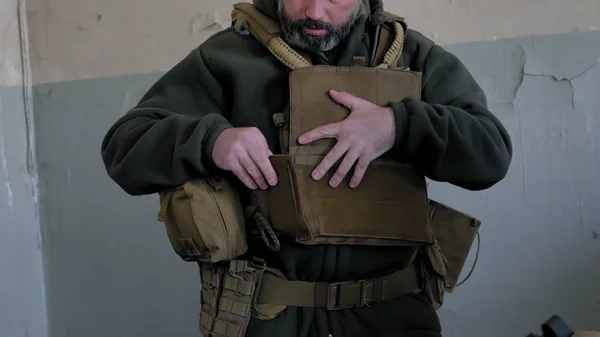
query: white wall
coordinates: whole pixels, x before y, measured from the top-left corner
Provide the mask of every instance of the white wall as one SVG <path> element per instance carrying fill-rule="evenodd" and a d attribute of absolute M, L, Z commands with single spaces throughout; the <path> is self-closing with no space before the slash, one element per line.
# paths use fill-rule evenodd
<path fill-rule="evenodd" d="M 159 0 L 99 1 L 93 0 L 29 0 L 31 42 L 34 47 L 32 58 L 35 84 L 66 80 L 135 74 L 167 69 L 211 34 L 228 25 L 232 6 L 237 0 L 182 0 L 175 2 Z M 386 9 L 406 17 L 409 25 L 441 44 L 447 44 L 508 38 L 520 36 L 571 32 L 575 30 L 597 30 L 600 25 L 600 8 L 598 0 L 437 0 L 413 1 L 385 0 Z"/>
<path fill-rule="evenodd" d="M 30 107 L 31 99 L 22 87 L 23 71 L 19 38 L 19 27 L 17 0 L 0 0 L 0 337 L 47 337 L 47 329 L 42 260 L 42 252 L 37 202 L 37 189 L 35 159 L 33 149 L 33 131 L 28 124 L 32 115 Z"/>
<path fill-rule="evenodd" d="M 15 86 L 21 84 L 21 76 L 22 72 L 21 63 L 21 57 L 19 39 L 19 23 L 17 13 L 17 7 L 18 0 L 0 0 L 0 85 L 5 86 Z"/>

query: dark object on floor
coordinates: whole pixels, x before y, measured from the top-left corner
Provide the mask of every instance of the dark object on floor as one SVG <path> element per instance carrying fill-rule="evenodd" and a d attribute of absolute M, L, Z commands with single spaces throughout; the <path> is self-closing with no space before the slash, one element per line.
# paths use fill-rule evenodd
<path fill-rule="evenodd" d="M 541 326 L 543 335 L 530 334 L 526 337 L 600 337 L 600 332 L 596 332 L 574 331 L 570 328 L 560 316 L 554 315 Z"/>

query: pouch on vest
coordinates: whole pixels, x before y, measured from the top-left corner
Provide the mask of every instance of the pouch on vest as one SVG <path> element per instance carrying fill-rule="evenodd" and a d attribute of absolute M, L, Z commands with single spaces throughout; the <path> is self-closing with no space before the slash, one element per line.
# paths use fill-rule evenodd
<path fill-rule="evenodd" d="M 419 100 L 421 89 L 421 73 L 398 69 L 383 69 L 358 66 L 346 67 L 314 66 L 293 70 L 289 77 L 290 93 L 288 124 L 289 149 L 282 149 L 283 155 L 274 155 L 270 159 L 279 179 L 278 185 L 269 189 L 267 199 L 270 219 L 274 230 L 296 237 L 297 242 L 305 244 L 415 245 L 428 245 L 434 242 L 430 224 L 425 179 L 410 166 L 384 157 L 371 162 L 360 185 L 353 190 L 348 185 L 351 174 L 336 188 L 329 187 L 328 181 L 335 172 L 335 167 L 329 170 L 328 174 L 319 181 L 312 180 L 310 174 L 336 142 L 331 139 L 323 139 L 306 146 L 299 145 L 297 140 L 300 135 L 318 126 L 341 121 L 348 116 L 349 110 L 331 99 L 327 94 L 330 89 L 346 92 L 380 105 L 410 97 Z"/>
<path fill-rule="evenodd" d="M 451 292 L 470 277 L 471 273 L 466 276 L 465 280 L 459 283 L 458 280 L 463 270 L 464 265 L 469 255 L 470 250 L 478 233 L 481 223 L 478 219 L 438 202 L 430 200 L 430 213 L 435 239 L 435 244 L 429 247 L 424 248 L 425 265 L 427 277 L 427 291 L 435 308 L 439 308 L 443 304 L 445 292 Z M 472 271 L 478 261 L 476 255 Z M 478 241 L 477 256 L 479 251 L 479 243 Z"/>
<path fill-rule="evenodd" d="M 161 209 L 157 220 L 164 222 L 169 240 L 176 253 L 186 261 L 197 261 L 214 263 L 234 259 L 247 252 L 246 230 L 243 211 L 236 192 L 225 179 L 215 178 L 200 178 L 185 183 L 173 189 L 159 193 Z"/>

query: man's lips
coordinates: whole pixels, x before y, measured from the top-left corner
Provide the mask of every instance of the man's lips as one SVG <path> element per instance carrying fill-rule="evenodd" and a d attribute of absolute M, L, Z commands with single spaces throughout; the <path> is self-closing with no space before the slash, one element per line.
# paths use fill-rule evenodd
<path fill-rule="evenodd" d="M 316 29 L 305 27 L 304 26 L 304 30 L 306 34 L 317 36 L 325 35 L 327 32 L 326 30 L 322 29 Z"/>

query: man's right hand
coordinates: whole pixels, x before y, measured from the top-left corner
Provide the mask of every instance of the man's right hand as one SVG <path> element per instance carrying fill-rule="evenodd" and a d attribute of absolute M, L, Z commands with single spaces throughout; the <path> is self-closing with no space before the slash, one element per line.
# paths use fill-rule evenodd
<path fill-rule="evenodd" d="M 230 128 L 223 131 L 217 138 L 212 151 L 212 160 L 221 169 L 233 172 L 247 187 L 253 190 L 257 189 L 257 186 L 264 190 L 277 184 L 277 177 L 269 159 L 272 153 L 263 134 L 256 127 L 248 127 L 246 128 Z"/>

